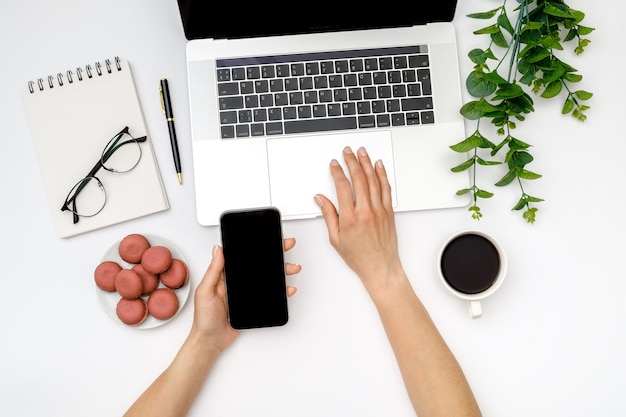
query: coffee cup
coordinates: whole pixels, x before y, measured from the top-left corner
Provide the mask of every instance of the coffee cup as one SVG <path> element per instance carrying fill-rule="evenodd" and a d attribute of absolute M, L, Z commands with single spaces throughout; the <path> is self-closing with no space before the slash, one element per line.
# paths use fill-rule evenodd
<path fill-rule="evenodd" d="M 502 284 L 505 278 L 507 270 L 507 260 L 504 249 L 496 239 L 488 234 L 477 230 L 466 230 L 454 234 L 448 238 L 441 248 L 438 260 L 438 270 L 440 279 L 444 286 L 450 293 L 459 298 L 467 301 L 471 317 L 478 318 L 482 316 L 481 300 L 493 294 Z"/>

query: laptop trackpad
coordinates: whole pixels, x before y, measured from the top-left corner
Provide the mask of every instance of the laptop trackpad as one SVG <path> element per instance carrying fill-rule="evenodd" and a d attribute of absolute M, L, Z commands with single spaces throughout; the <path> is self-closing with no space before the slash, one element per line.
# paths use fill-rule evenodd
<path fill-rule="evenodd" d="M 283 217 L 311 217 L 320 215 L 321 211 L 314 201 L 314 196 L 319 193 L 325 195 L 337 204 L 335 188 L 329 169 L 330 160 L 335 159 L 341 164 L 346 176 L 350 177 L 343 158 L 343 147 L 350 146 L 355 153 L 360 146 L 365 147 L 373 163 L 380 158 L 384 163 L 392 190 L 393 205 L 396 206 L 395 177 L 391 132 L 387 131 L 362 132 L 356 133 L 345 133 L 315 136 L 268 139 L 267 144 L 271 198 L 271 203 L 280 210 Z"/>

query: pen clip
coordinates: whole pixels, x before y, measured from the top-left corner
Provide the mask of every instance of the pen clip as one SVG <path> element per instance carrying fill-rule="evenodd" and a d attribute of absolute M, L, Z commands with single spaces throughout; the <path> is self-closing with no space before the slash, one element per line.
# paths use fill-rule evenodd
<path fill-rule="evenodd" d="M 161 86 L 159 88 L 159 93 L 161 108 L 164 115 L 166 114 L 164 100 L 163 94 L 163 90 Z"/>

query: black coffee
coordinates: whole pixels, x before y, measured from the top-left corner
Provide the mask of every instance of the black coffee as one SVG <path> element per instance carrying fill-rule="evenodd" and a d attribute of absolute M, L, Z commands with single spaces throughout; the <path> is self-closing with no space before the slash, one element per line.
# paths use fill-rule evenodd
<path fill-rule="evenodd" d="M 500 268 L 500 259 L 496 248 L 487 238 L 474 234 L 464 234 L 451 241 L 444 250 L 441 259 L 441 270 L 446 281 L 451 287 L 460 292 L 467 294 L 476 294 L 484 291 L 490 287 L 496 279 Z"/>

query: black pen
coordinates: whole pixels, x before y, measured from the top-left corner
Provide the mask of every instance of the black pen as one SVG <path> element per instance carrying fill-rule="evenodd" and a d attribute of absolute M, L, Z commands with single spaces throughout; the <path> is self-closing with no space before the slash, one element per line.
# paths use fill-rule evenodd
<path fill-rule="evenodd" d="M 168 126 L 169 133 L 174 163 L 180 185 L 182 183 L 182 173 L 179 153 L 175 129 L 174 122 L 174 117 L 170 97 L 167 79 L 164 78 L 160 80 L 160 93 L 161 105 L 164 116 L 165 115 Z"/>

